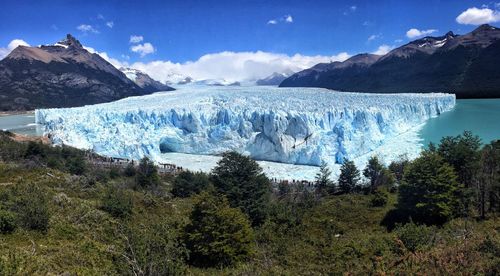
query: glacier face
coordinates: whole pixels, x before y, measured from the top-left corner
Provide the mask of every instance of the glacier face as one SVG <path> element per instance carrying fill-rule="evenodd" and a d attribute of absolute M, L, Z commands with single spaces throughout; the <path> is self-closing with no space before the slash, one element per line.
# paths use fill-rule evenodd
<path fill-rule="evenodd" d="M 49 109 L 36 110 L 36 120 L 56 144 L 62 143 L 80 148 L 93 150 L 102 155 L 138 159 L 146 155 L 159 162 L 162 153 L 171 152 L 216 155 L 228 150 L 236 150 L 257 159 L 294 164 L 319 165 L 323 160 L 329 163 L 341 163 L 345 158 L 353 159 L 369 153 L 390 140 L 422 124 L 429 118 L 451 109 L 455 104 L 455 96 L 451 94 L 434 93 L 430 94 L 372 94 L 339 92 L 318 88 L 234 87 L 187 86 L 172 92 L 164 92 L 146 96 L 126 98 L 115 102 L 75 108 Z"/>

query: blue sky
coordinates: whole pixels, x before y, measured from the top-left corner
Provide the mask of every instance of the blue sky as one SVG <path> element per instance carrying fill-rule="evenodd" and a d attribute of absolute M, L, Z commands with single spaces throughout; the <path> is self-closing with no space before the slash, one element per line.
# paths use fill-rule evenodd
<path fill-rule="evenodd" d="M 493 24 L 500 19 L 496 11 L 500 6 L 494 2 L 453 0 L 447 1 L 305 1 L 146 1 L 60 1 L 19 1 L 4 1 L 0 10 L 0 17 L 3 22 L 0 26 L 0 47 L 5 47 L 14 39 L 21 39 L 32 45 L 53 43 L 69 33 L 74 35 L 84 44 L 128 64 L 147 63 L 158 60 L 180 63 L 197 60 L 206 54 L 226 51 L 280 53 L 290 56 L 298 53 L 305 56 L 334 56 L 344 52 L 350 55 L 362 52 L 374 52 L 383 44 L 389 49 L 403 44 L 415 38 L 408 38 L 406 34 L 411 28 L 437 35 L 451 30 L 457 33 L 465 33 L 475 28 L 477 24 L 459 24 L 457 17 L 469 8 L 490 9 L 494 14 L 487 21 Z M 129 43 L 132 35 L 142 36 L 142 41 Z"/>

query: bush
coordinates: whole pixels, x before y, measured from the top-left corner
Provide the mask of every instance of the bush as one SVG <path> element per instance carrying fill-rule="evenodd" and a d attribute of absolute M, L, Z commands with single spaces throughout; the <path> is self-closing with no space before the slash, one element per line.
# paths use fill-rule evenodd
<path fill-rule="evenodd" d="M 172 193 L 174 196 L 183 198 L 188 197 L 194 194 L 197 194 L 208 187 L 210 183 L 207 175 L 203 173 L 193 173 L 189 171 L 183 171 L 179 175 L 175 177 L 173 184 Z"/>
<path fill-rule="evenodd" d="M 372 207 L 382 207 L 386 205 L 388 200 L 388 195 L 386 192 L 380 191 L 376 191 L 372 196 L 370 203 Z"/>
<path fill-rule="evenodd" d="M 253 253 L 253 232 L 248 219 L 238 208 L 231 208 L 226 198 L 220 196 L 216 196 L 207 192 L 202 192 L 196 199 L 193 210 L 190 215 L 190 222 L 185 228 L 185 243 L 190 253 L 190 262 L 196 266 L 209 267 L 209 266 L 216 267 L 233 265 L 248 258 Z"/>
<path fill-rule="evenodd" d="M 158 186 L 160 182 L 160 179 L 158 173 L 157 168 L 153 162 L 149 159 L 149 158 L 145 157 L 140 161 L 136 174 L 136 183 L 138 187 L 143 188 L 149 188 Z"/>
<path fill-rule="evenodd" d="M 106 190 L 102 199 L 102 203 L 101 208 L 108 213 L 114 217 L 119 218 L 125 218 L 132 214 L 133 204 L 132 197 L 127 193 L 123 190 L 115 187 L 108 187 Z"/>
<path fill-rule="evenodd" d="M 76 157 L 69 158 L 67 161 L 66 166 L 68 171 L 72 174 L 78 175 L 82 175 L 86 172 L 87 168 L 87 165 L 85 159 L 81 156 L 74 156 Z"/>
<path fill-rule="evenodd" d="M 432 246 L 434 240 L 434 236 L 435 228 L 422 225 L 418 225 L 412 222 L 398 227 L 395 231 L 398 238 L 403 243 L 406 248 L 412 252 L 416 252 L 418 250 L 423 250 L 427 249 Z"/>
<path fill-rule="evenodd" d="M 132 177 L 136 175 L 136 169 L 132 163 L 129 163 L 126 167 L 123 172 L 126 177 Z"/>
<path fill-rule="evenodd" d="M 26 184 L 18 187 L 16 191 L 16 200 L 12 209 L 17 213 L 20 223 L 24 228 L 46 232 L 49 226 L 50 215 L 48 205 L 48 199 L 46 191 L 37 185 L 33 184 Z"/>
<path fill-rule="evenodd" d="M 16 217 L 14 213 L 8 211 L 2 210 L 0 210 L 0 233 L 5 234 L 12 233 L 16 228 Z"/>

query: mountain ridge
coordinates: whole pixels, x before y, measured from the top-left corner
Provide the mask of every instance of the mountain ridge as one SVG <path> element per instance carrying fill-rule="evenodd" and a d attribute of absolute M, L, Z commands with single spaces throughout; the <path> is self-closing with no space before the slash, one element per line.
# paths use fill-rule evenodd
<path fill-rule="evenodd" d="M 131 96 L 145 95 L 155 91 L 142 88 L 136 84 L 123 73 L 97 54 L 88 52 L 77 39 L 68 33 L 66 38 L 52 45 L 42 45 L 37 47 L 19 46 L 8 55 L 0 61 L 0 110 L 6 111 L 13 110 L 29 110 L 40 108 L 72 107 L 112 101 Z"/>
<path fill-rule="evenodd" d="M 500 61 L 500 29 L 489 25 L 482 25 L 469 33 L 460 36 L 450 32 L 442 36 L 435 37 L 429 36 L 415 40 L 392 50 L 372 63 L 364 63 L 354 60 L 359 54 L 343 62 L 335 62 L 328 64 L 318 64 L 310 68 L 297 73 L 284 80 L 279 86 L 284 87 L 320 87 L 343 91 L 355 91 L 371 93 L 445 92 L 455 92 L 458 98 L 500 98 L 500 67 L 496 66 Z"/>

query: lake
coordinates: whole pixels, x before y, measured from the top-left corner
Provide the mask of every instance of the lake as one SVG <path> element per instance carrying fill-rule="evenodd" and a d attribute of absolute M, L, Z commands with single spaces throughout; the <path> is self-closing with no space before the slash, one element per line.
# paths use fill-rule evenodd
<path fill-rule="evenodd" d="M 500 99 L 469 99 L 465 100 L 457 100 L 453 110 L 442 114 L 435 118 L 429 120 L 421 130 L 419 134 L 426 146 L 429 142 L 438 143 L 443 136 L 455 136 L 460 134 L 465 130 L 469 130 L 480 137 L 484 143 L 488 143 L 493 140 L 500 139 Z"/>
<path fill-rule="evenodd" d="M 0 130 L 8 130 L 20 134 L 32 136 L 41 136 L 43 133 L 40 127 L 35 124 L 35 118 L 34 113 L 23 113 L 25 114 L 5 115 L 0 115 Z"/>

